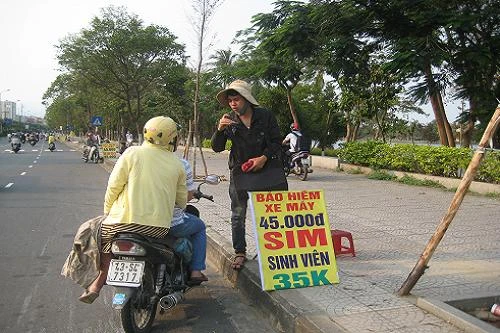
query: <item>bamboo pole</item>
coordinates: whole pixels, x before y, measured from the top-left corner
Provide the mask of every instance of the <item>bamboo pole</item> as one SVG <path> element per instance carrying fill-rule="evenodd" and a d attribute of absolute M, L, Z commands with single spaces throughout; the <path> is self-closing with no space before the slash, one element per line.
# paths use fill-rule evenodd
<path fill-rule="evenodd" d="M 447 212 L 441 221 L 413 269 L 410 273 L 407 278 L 398 291 L 399 296 L 407 296 L 428 267 L 427 265 L 431 258 L 435 250 L 439 244 L 457 212 L 470 185 L 476 174 L 482 159 L 484 159 L 485 147 L 488 143 L 489 139 L 494 133 L 497 122 L 500 117 L 500 105 L 498 105 L 495 112 L 487 126 L 477 149 L 476 149 L 467 169 L 452 200 Z"/>

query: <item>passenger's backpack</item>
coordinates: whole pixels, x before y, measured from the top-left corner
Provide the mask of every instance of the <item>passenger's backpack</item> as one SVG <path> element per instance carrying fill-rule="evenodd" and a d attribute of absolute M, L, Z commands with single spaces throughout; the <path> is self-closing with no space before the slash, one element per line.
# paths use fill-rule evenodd
<path fill-rule="evenodd" d="M 301 132 L 301 135 L 296 134 L 298 133 L 292 132 L 297 138 L 297 143 L 296 148 L 297 146 L 298 151 L 310 151 L 312 142 L 311 138 L 307 135 L 305 133 Z"/>

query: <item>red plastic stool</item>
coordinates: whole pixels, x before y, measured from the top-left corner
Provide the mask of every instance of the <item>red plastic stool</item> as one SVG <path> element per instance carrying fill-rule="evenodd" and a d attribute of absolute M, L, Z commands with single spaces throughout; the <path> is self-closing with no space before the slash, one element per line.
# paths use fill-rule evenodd
<path fill-rule="evenodd" d="M 334 230 L 331 230 L 331 234 L 333 241 L 335 255 L 350 254 L 352 254 L 352 256 L 355 256 L 355 252 L 353 239 L 351 233 L 346 231 L 336 229 L 332 229 Z M 342 238 L 346 238 L 349 242 L 349 246 L 347 247 L 342 245 Z"/>

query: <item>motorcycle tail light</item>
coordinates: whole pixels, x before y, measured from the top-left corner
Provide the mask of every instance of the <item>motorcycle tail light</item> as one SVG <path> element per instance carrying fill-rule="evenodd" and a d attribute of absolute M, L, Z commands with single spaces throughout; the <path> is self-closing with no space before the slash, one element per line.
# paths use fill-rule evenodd
<path fill-rule="evenodd" d="M 112 241 L 111 251 L 113 254 L 122 255 L 129 255 L 142 256 L 146 255 L 146 251 L 145 248 L 138 244 L 130 241 L 122 240 Z"/>

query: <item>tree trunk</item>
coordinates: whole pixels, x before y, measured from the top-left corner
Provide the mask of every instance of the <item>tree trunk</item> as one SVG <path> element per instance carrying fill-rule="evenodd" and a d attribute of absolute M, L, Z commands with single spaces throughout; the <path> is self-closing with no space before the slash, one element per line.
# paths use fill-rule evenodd
<path fill-rule="evenodd" d="M 444 124 L 448 142 L 449 147 L 455 147 L 455 139 L 453 131 L 447 119 L 446 113 L 444 107 L 444 105 L 442 101 L 442 97 L 440 92 L 437 92 L 440 107 L 440 111 L 442 115 L 443 122 Z"/>
<path fill-rule="evenodd" d="M 432 71 L 431 67 L 430 62 L 427 62 L 425 66 L 424 71 L 429 91 L 430 100 L 431 104 L 435 117 L 437 127 L 441 145 L 447 146 L 449 145 L 448 138 L 445 127 L 441 109 L 439 91 L 437 91 L 436 84 L 432 75 Z"/>
<path fill-rule="evenodd" d="M 469 114 L 466 125 L 462 133 L 463 146 L 466 147 L 471 147 L 472 143 L 472 136 L 474 127 L 476 110 L 477 110 L 477 105 L 472 97 L 469 100 Z"/>
<path fill-rule="evenodd" d="M 298 125 L 300 129 L 300 126 L 296 113 L 296 110 L 294 104 L 292 100 L 292 89 L 294 88 L 287 85 L 286 86 L 287 100 L 289 107 L 290 112 L 294 123 Z"/>

